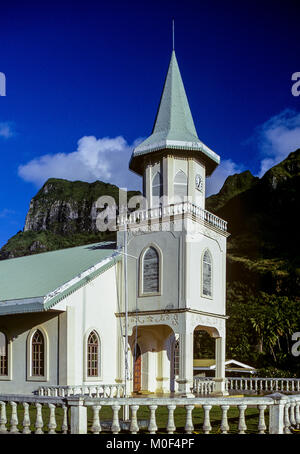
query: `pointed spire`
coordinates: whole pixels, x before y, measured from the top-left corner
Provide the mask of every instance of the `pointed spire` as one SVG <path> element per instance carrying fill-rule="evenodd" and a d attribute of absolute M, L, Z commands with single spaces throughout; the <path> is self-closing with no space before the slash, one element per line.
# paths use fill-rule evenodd
<path fill-rule="evenodd" d="M 190 140 L 195 141 L 199 140 L 197 135 L 189 105 L 182 80 L 176 57 L 175 51 L 173 49 L 170 63 L 163 90 L 153 129 L 152 134 L 159 134 L 164 133 L 166 138 L 169 138 L 175 140 Z"/>
<path fill-rule="evenodd" d="M 134 149 L 132 157 L 129 165 L 132 170 L 138 171 L 135 161 L 138 156 L 165 149 L 195 150 L 204 153 L 210 162 L 213 170 L 219 162 L 219 156 L 211 150 L 199 140 L 194 123 L 176 57 L 174 49 L 173 50 L 159 105 L 151 135 L 144 141 Z"/>

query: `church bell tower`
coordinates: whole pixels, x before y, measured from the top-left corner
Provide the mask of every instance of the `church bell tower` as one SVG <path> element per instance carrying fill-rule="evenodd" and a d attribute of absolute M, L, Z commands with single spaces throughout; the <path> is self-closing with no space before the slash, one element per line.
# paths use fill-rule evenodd
<path fill-rule="evenodd" d="M 193 397 L 193 338 L 195 330 L 205 330 L 215 339 L 216 355 L 215 393 L 225 395 L 225 333 L 226 311 L 225 307 L 226 275 L 226 255 L 227 223 L 205 209 L 205 179 L 212 174 L 220 161 L 219 156 L 202 142 L 197 134 L 174 51 L 173 51 L 151 135 L 134 149 L 128 167 L 143 178 L 144 205 L 133 212 L 120 214 L 118 221 L 118 246 L 127 252 L 123 256 L 123 266 L 126 260 L 126 275 L 122 296 L 122 308 L 118 316 L 122 318 L 123 328 L 126 320 L 129 336 L 129 340 L 132 357 L 130 362 L 132 386 L 132 392 L 176 393 L 182 396 Z M 124 312 L 124 293 L 128 302 L 128 311 Z"/>

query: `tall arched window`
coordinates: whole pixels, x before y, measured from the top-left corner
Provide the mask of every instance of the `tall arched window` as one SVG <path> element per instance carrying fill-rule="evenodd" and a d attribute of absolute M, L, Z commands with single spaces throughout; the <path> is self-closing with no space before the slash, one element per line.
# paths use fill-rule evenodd
<path fill-rule="evenodd" d="M 44 337 L 40 330 L 36 330 L 32 337 L 32 376 L 44 376 L 45 374 L 45 344 Z"/>
<path fill-rule="evenodd" d="M 87 342 L 87 376 L 90 377 L 98 377 L 100 374 L 100 345 L 99 338 L 96 332 L 92 331 L 89 336 Z"/>
<path fill-rule="evenodd" d="M 142 269 L 143 277 L 142 293 L 146 294 L 149 293 L 158 293 L 160 290 L 160 268 L 159 253 L 155 248 L 151 246 L 146 251 L 143 256 Z"/>
<path fill-rule="evenodd" d="M 178 376 L 179 374 L 179 339 L 178 339 L 174 341 L 173 358 L 174 376 Z"/>
<path fill-rule="evenodd" d="M 161 173 L 159 172 L 157 172 L 154 176 L 152 182 L 152 207 L 158 207 L 160 203 L 160 199 L 162 196 L 163 190 Z"/>
<path fill-rule="evenodd" d="M 202 264 L 202 295 L 207 296 L 211 297 L 212 295 L 212 258 L 211 253 L 207 250 L 206 250 L 203 255 Z"/>
<path fill-rule="evenodd" d="M 0 332 L 0 376 L 7 376 L 8 374 L 8 348 L 7 339 L 6 335 L 2 332 Z"/>
<path fill-rule="evenodd" d="M 187 176 L 181 169 L 176 175 L 174 179 L 174 195 L 175 203 L 180 201 L 180 200 L 184 201 L 184 197 L 188 195 L 188 181 Z"/>

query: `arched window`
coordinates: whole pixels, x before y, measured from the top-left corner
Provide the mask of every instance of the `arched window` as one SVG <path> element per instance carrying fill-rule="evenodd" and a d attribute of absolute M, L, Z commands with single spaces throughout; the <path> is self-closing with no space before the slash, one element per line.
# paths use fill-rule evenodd
<path fill-rule="evenodd" d="M 100 345 L 99 338 L 96 332 L 92 331 L 89 335 L 87 342 L 87 376 L 90 377 L 98 377 L 100 374 Z"/>
<path fill-rule="evenodd" d="M 45 374 L 45 344 L 44 337 L 40 330 L 36 330 L 33 335 L 31 345 L 32 343 L 32 376 L 44 376 Z"/>
<path fill-rule="evenodd" d="M 0 332 L 0 376 L 7 376 L 8 374 L 8 350 L 7 339 L 6 335 L 2 332 Z"/>
<path fill-rule="evenodd" d="M 179 374 L 179 341 L 178 339 L 174 341 L 173 358 L 174 376 L 178 376 Z"/>
<path fill-rule="evenodd" d="M 163 186 L 162 185 L 162 179 L 161 174 L 162 173 L 158 172 L 154 175 L 152 182 L 152 207 L 158 207 L 160 203 L 160 199 L 162 196 L 163 191 L 162 190 Z"/>
<path fill-rule="evenodd" d="M 211 297 L 212 295 L 212 260 L 211 253 L 207 250 L 206 250 L 203 255 L 202 266 L 202 295 L 207 296 Z"/>
<path fill-rule="evenodd" d="M 160 290 L 159 279 L 160 281 L 160 272 L 159 253 L 155 248 L 151 246 L 145 251 L 143 258 L 143 271 L 142 269 L 143 275 L 143 286 L 142 293 L 146 294 L 149 293 L 158 293 Z"/>
<path fill-rule="evenodd" d="M 178 203 L 179 201 L 180 200 L 184 201 L 184 197 L 188 195 L 188 180 L 186 175 L 181 169 L 176 175 L 174 179 L 174 194 L 175 204 L 177 200 Z"/>

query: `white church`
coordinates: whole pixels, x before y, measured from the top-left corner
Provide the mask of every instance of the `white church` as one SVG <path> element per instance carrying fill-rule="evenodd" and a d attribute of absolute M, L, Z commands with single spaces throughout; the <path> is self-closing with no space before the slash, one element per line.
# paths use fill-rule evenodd
<path fill-rule="evenodd" d="M 216 394 L 225 395 L 226 252 L 227 228 L 226 222 L 205 210 L 205 182 L 219 164 L 220 157 L 198 139 L 175 54 L 173 50 L 152 134 L 133 150 L 129 168 L 143 178 L 143 190 L 145 201 L 134 211 L 119 213 L 117 225 L 117 243 L 106 242 L 0 261 L 0 393 L 29 394 L 36 391 L 40 386 L 47 387 L 127 383 L 127 394 L 143 393 L 148 394 L 191 396 L 193 384 L 193 338 L 195 330 L 206 330 L 215 340 L 215 372 Z"/>

